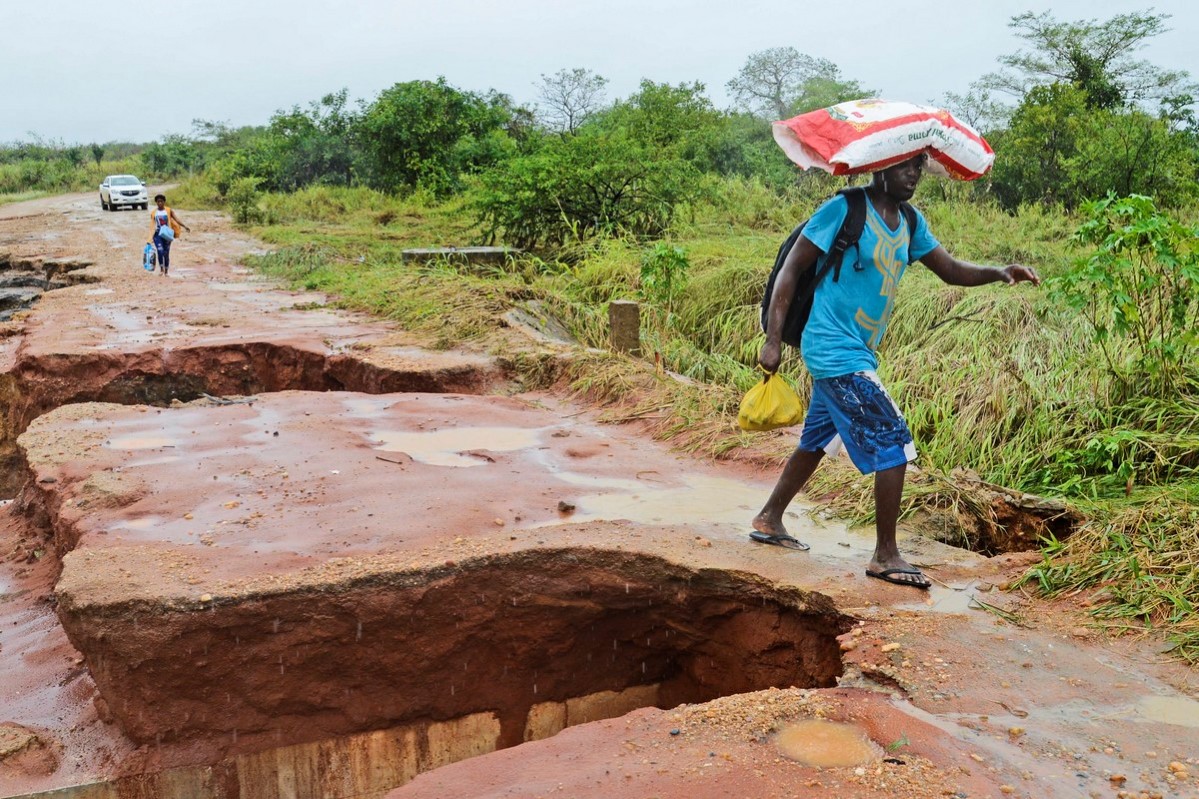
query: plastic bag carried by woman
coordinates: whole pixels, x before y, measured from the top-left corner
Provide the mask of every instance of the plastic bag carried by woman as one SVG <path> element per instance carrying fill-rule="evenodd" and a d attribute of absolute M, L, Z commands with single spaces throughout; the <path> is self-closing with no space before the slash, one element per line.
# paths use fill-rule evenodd
<path fill-rule="evenodd" d="M 751 388 L 741 401 L 738 416 L 738 424 L 741 429 L 749 431 L 763 431 L 796 425 L 803 421 L 804 413 L 799 397 L 787 382 L 776 373 L 767 373 L 763 380 Z"/>

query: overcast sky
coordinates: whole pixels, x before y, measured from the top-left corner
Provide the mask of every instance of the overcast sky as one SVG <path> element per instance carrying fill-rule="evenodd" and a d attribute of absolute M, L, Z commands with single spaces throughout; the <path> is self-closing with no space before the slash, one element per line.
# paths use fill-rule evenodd
<path fill-rule="evenodd" d="M 725 87 L 752 52 L 782 45 L 835 62 L 846 76 L 890 99 L 930 102 L 948 91 L 964 91 L 972 81 L 997 67 L 997 58 L 1021 47 L 1006 24 L 1015 13 L 1051 10 L 1059 21 L 1108 18 L 1144 8 L 1140 3 L 1103 0 L 855 0 L 691 0 L 419 0 L 161 0 L 154 2 L 86 0 L 0 0 L 0 143 L 27 139 L 32 135 L 65 142 L 150 141 L 169 133 L 189 133 L 194 118 L 235 124 L 264 124 L 275 110 L 309 102 L 345 86 L 353 97 L 370 99 L 395 82 L 444 76 L 456 87 L 480 91 L 495 87 L 522 102 L 535 101 L 540 74 L 581 66 L 609 78 L 609 97 L 627 96 L 643 77 L 662 82 L 702 81 L 718 107 L 729 105 Z M 1199 79 L 1199 49 L 1195 44 L 1199 11 L 1193 0 L 1158 0 L 1152 9 L 1173 15 L 1170 32 L 1150 41 L 1140 55 L 1159 67 L 1186 70 Z"/>

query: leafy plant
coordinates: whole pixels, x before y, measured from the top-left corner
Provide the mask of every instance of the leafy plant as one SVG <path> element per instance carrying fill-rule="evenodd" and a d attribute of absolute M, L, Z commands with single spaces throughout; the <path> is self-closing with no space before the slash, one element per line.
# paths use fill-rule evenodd
<path fill-rule="evenodd" d="M 1121 399 L 1145 394 L 1163 399 L 1193 392 L 1199 385 L 1195 368 L 1196 351 L 1199 346 L 1199 261 L 1195 244 L 1196 232 L 1158 211 L 1150 198 L 1138 195 L 1121 198 L 1111 195 L 1084 205 L 1083 212 L 1088 218 L 1076 233 L 1075 241 L 1096 245 L 1096 251 L 1052 283 L 1055 296 L 1082 314 L 1102 352 L 1110 374 L 1116 379 Z"/>
<path fill-rule="evenodd" d="M 683 247 L 670 244 L 664 241 L 658 241 L 650 248 L 646 250 L 642 258 L 640 274 L 641 292 L 646 299 L 670 307 L 676 294 L 685 286 L 690 265 L 686 251 Z"/>
<path fill-rule="evenodd" d="M 235 222 L 242 224 L 247 224 L 258 221 L 261 217 L 261 212 L 259 206 L 258 178 L 250 177 L 243 177 L 232 181 L 226 193 L 226 201 Z"/>
<path fill-rule="evenodd" d="M 684 159 L 664 156 L 623 131 L 609 132 L 587 125 L 575 135 L 551 137 L 538 151 L 511 159 L 483 175 L 474 206 L 488 236 L 502 235 L 508 242 L 527 249 L 542 246 L 555 247 L 604 233 L 628 233 L 638 236 L 661 235 L 671 223 L 680 204 L 696 196 L 700 188 L 700 172 Z"/>

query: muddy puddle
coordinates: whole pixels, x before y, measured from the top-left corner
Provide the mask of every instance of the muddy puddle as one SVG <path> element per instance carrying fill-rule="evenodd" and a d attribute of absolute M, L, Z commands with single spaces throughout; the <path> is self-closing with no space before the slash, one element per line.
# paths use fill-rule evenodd
<path fill-rule="evenodd" d="M 708 536 L 725 540 L 749 541 L 750 522 L 768 495 L 769 488 L 726 478 L 693 474 L 670 477 L 654 471 L 641 472 L 631 479 L 586 475 L 546 465 L 553 478 L 569 485 L 591 490 L 571 497 L 576 509 L 570 516 L 544 523 L 549 524 L 624 520 L 647 525 L 691 525 Z M 873 547 L 873 536 L 836 527 L 823 527 L 802 512 L 789 512 L 786 522 L 791 533 L 811 546 L 813 554 L 838 558 L 868 556 Z M 779 549 L 780 555 L 792 551 Z"/>
<path fill-rule="evenodd" d="M 1147 697 L 1137 704 L 1134 717 L 1136 721 L 1156 722 L 1199 729 L 1199 701 L 1175 696 L 1171 697 L 1155 695 Z"/>
<path fill-rule="evenodd" d="M 784 728 L 775 736 L 775 745 L 782 755 L 805 765 L 822 768 L 832 768 L 862 766 L 878 760 L 881 756 L 881 749 L 869 739 L 861 729 L 853 725 L 817 719 L 811 719 L 795 723 Z"/>
<path fill-rule="evenodd" d="M 107 441 L 105 445 L 110 448 L 127 451 L 172 448 L 178 445 L 176 439 L 164 436 L 145 436 L 132 435 L 112 438 Z"/>
<path fill-rule="evenodd" d="M 529 448 L 538 445 L 542 430 L 506 427 L 467 427 L 414 432 L 408 431 L 375 431 L 371 433 L 376 449 L 386 452 L 403 453 L 424 464 L 449 467 L 474 467 L 488 464 L 491 460 L 481 453 L 486 452 L 506 452 Z"/>

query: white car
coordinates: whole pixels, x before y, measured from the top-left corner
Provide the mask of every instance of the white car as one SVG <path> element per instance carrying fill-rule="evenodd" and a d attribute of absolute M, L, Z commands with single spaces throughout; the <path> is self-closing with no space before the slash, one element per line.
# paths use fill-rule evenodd
<path fill-rule="evenodd" d="M 144 182 L 135 176 L 129 175 L 110 175 L 105 178 L 99 188 L 101 206 L 103 210 L 116 211 L 120 205 L 127 205 L 134 208 L 148 209 L 148 191 Z"/>

